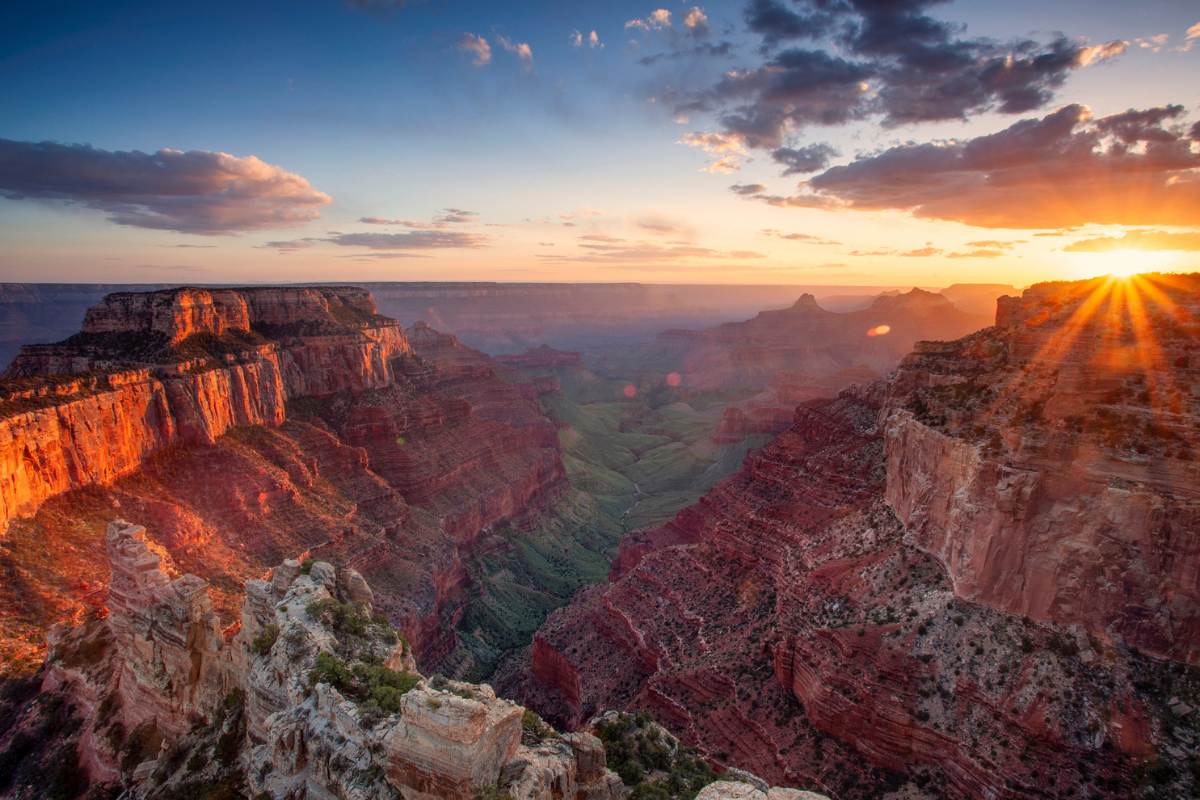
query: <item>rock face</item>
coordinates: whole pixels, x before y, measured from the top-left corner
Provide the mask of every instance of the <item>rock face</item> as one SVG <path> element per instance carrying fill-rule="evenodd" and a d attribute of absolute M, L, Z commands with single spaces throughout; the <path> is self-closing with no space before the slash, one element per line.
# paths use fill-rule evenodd
<path fill-rule="evenodd" d="M 1193 672 L 1146 657 L 1147 651 L 1188 663 L 1195 660 L 1195 536 L 1196 521 L 1194 324 L 1200 285 L 1193 275 L 1133 281 L 1143 294 L 1140 307 L 1105 282 L 1035 286 L 1022 298 L 1001 301 L 997 326 L 952 343 L 923 343 L 889 381 L 850 388 L 834 399 L 799 406 L 792 427 L 665 527 L 626 535 L 609 584 L 583 592 L 539 628 L 527 667 L 509 669 L 496 678 L 500 690 L 570 728 L 601 708 L 643 709 L 718 761 L 752 770 L 772 783 L 812 786 L 840 798 L 875 797 L 862 783 L 883 767 L 937 797 L 1132 796 L 1141 770 L 1159 757 L 1180 771 L 1190 752 L 1165 743 L 1177 720 L 1163 676 Z M 1188 777 L 1169 791 L 1195 793 Z"/>
<path fill-rule="evenodd" d="M 248 792 L 273 798 L 334 797 L 361 800 L 450 798 L 472 800 L 491 787 L 518 800 L 617 800 L 625 795 L 618 777 L 605 769 L 601 743 L 589 734 L 539 735 L 523 745 L 523 707 L 497 697 L 487 685 L 423 680 L 416 674 L 410 648 L 385 625 L 370 616 L 369 588 L 358 573 L 320 561 L 306 566 L 290 560 L 276 569 L 270 581 L 249 581 L 239 629 L 230 641 L 222 641 L 205 582 L 191 574 L 171 581 L 161 558 L 148 547 L 142 528 L 118 520 L 109 527 L 108 548 L 114 577 L 106 625 L 114 650 L 107 688 L 73 667 L 77 642 L 67 631 L 49 662 L 47 686 L 81 699 L 112 695 L 128 730 L 149 725 L 165 739 L 160 751 L 136 766 L 119 761 L 103 737 L 85 737 L 82 760 L 94 775 L 166 797 L 206 779 L 216 782 L 224 773 L 203 759 L 182 766 L 189 753 L 204 754 L 206 725 L 229 714 L 230 698 L 244 697 L 244 733 L 234 732 L 220 759 L 225 765 L 244 764 Z M 373 669 L 398 689 L 366 698 L 361 669 Z M 85 721 L 89 729 L 111 724 L 92 704 Z M 376 701 L 396 704 L 381 710 Z"/>
<path fill-rule="evenodd" d="M 992 317 L 959 311 L 942 295 L 915 289 L 905 295 L 877 297 L 870 309 L 841 313 L 823 310 L 812 295 L 805 294 L 789 309 L 765 311 L 744 322 L 733 322 L 702 330 L 667 330 L 651 343 L 631 350 L 624 367 L 680 372 L 684 386 L 695 389 L 743 386 L 767 387 L 774 375 L 791 371 L 825 377 L 860 365 L 887 374 L 921 339 L 954 339 L 989 325 Z"/>
<path fill-rule="evenodd" d="M 1200 280 L 1184 277 L 1156 282 L 1143 277 L 1125 287 L 1107 280 L 1034 286 L 1020 298 L 1002 298 L 994 332 L 953 343 L 921 346 L 905 360 L 894 384 L 916 391 L 889 419 L 886 436 L 888 465 L 887 498 L 920 547 L 936 555 L 946 568 L 960 597 L 1039 620 L 1081 625 L 1096 636 L 1121 639 L 1146 651 L 1191 663 L 1200 662 L 1200 543 L 1190 532 L 1200 527 L 1200 469 L 1193 458 L 1200 441 L 1197 372 L 1189 366 L 1196 350 L 1195 338 L 1166 319 L 1196 319 L 1200 308 Z"/>
<path fill-rule="evenodd" d="M 191 727 L 191 715 L 208 715 L 228 691 L 226 676 L 222 674 L 221 653 L 223 642 L 206 581 L 190 574 L 171 581 L 163 568 L 161 556 L 149 549 L 144 528 L 118 520 L 108 527 L 107 548 L 112 577 L 108 600 L 109 622 L 123 667 L 118 686 L 129 728 L 150 721 L 163 731 L 179 736 Z"/>
<path fill-rule="evenodd" d="M 369 294 L 357 288 L 208 290 L 194 289 L 114 294 L 88 312 L 83 333 L 62 345 L 27 346 L 4 374 L 11 379 L 0 388 L 0 463 L 5 467 L 0 485 L 0 522 L 34 511 L 46 498 L 84 485 L 107 483 L 138 468 L 149 456 L 175 444 L 208 444 L 236 425 L 281 425 L 287 399 L 301 395 L 326 396 L 345 390 L 357 393 L 389 385 L 394 378 L 387 361 L 409 350 L 398 324 L 376 315 Z M 214 349 L 210 342 L 235 331 L 245 335 Z M 268 340 L 253 332 L 261 330 L 278 339 Z"/>

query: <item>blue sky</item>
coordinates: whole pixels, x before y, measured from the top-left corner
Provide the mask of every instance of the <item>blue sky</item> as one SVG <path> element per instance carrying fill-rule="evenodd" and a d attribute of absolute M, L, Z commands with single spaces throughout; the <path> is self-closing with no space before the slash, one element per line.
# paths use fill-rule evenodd
<path fill-rule="evenodd" d="M 0 138 L 12 144 L 0 156 L 0 279 L 81 281 L 380 280 L 641 280 L 652 282 L 935 284 L 964 280 L 1030 281 L 1091 274 L 1117 261 L 1168 269 L 1198 268 L 1197 216 L 1186 211 L 1198 174 L 1187 132 L 1200 115 L 1200 8 L 1189 2 L 923 2 L 916 0 L 858 0 L 813 36 L 767 41 L 779 29 L 752 22 L 751 2 L 690 3 L 351 3 L 335 1 L 289 3 L 28 4 L 10 11 L 0 41 Z M 920 154 L 912 147 L 1002 134 L 1021 120 L 1042 120 L 1069 103 L 1090 109 L 1074 116 L 1073 135 L 1097 134 L 1094 158 L 1120 148 L 1127 164 L 1169 133 L 1184 161 L 1138 186 L 1169 214 L 1081 201 L 1103 191 L 1129 195 L 1130 185 L 1078 186 L 1045 211 L 1044 225 L 1009 212 L 961 218 L 949 211 L 962 182 L 941 184 L 938 196 L 883 197 L 876 189 L 887 161 Z M 850 117 L 827 125 L 746 88 L 786 62 L 788 82 L 818 80 L 786 53 L 823 54 L 811 63 L 861 71 L 864 98 L 929 79 L 900 64 L 911 42 L 872 52 L 865 31 L 877 6 L 890 7 L 887 25 L 944 26 L 936 32 L 979 60 L 1010 50 L 1034 64 L 1062 35 L 1072 64 L 1044 73 L 1044 99 L 1005 111 L 1003 94 L 988 95 L 949 118 L 902 119 L 907 99 L 883 112 L 858 102 L 852 79 L 803 95 L 825 114 Z M 219 185 L 171 182 L 130 201 L 115 153 L 164 149 L 257 158 L 280 172 L 227 209 Z M 1152 133 L 1120 136 L 1094 121 L 1131 109 L 1171 108 L 1184 108 L 1136 123 Z M 834 154 L 813 171 L 785 176 L 777 153 L 823 144 Z M 104 172 L 76 163 L 77 150 L 34 148 L 40 142 L 92 145 Z M 1165 233 L 1136 251 L 1109 246 L 1128 229 Z M 795 19 L 814 20 L 821 4 L 774 2 Z M 764 140 L 759 127 L 764 109 L 786 119 Z M 972 174 L 979 185 L 1006 179 L 992 163 Z M 976 191 L 962 205 L 1012 202 Z M 853 183 L 835 168 L 866 159 Z M 1066 147 L 1063 130 L 1041 164 Z M 750 107 L 755 125 L 729 122 Z M 199 156 L 186 169 L 219 169 Z M 919 185 L 928 172 L 893 179 Z M 446 208 L 472 212 L 450 222 Z"/>

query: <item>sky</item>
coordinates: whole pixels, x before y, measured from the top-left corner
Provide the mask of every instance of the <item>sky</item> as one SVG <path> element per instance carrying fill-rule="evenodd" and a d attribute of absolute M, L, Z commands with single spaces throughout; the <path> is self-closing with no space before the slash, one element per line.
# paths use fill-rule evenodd
<path fill-rule="evenodd" d="M 1200 7 L 1192 0 L 1004 0 L 739 0 L 735 2 L 470 2 L 466 0 L 327 0 L 102 4 L 47 1 L 13 6 L 0 33 L 0 281 L 182 283 L 454 280 L 937 286 L 958 282 L 1028 283 L 1137 271 L 1200 270 Z"/>

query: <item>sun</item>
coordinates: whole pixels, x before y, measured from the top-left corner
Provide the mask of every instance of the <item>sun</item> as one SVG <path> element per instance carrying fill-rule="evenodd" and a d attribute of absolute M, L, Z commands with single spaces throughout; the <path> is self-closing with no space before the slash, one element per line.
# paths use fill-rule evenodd
<path fill-rule="evenodd" d="M 1180 254 L 1173 252 L 1158 252 L 1130 249 L 1121 249 L 1100 253 L 1085 253 L 1071 254 L 1081 277 L 1090 277 L 1100 275 L 1109 275 L 1120 278 L 1127 278 L 1137 274 L 1169 271 L 1168 267 Z"/>

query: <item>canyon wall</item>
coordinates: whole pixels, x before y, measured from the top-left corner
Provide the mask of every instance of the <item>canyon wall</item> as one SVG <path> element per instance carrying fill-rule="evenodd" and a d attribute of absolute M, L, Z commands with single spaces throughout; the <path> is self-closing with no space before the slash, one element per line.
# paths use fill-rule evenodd
<path fill-rule="evenodd" d="M 1150 276 L 1124 284 L 1108 280 L 1039 286 L 999 304 L 998 325 L 953 342 L 920 342 L 889 380 L 848 388 L 837 399 L 802 403 L 789 429 L 666 526 L 625 536 L 608 584 L 584 591 L 540 627 L 526 661 L 510 664 L 496 680 L 503 691 L 570 727 L 603 707 L 645 710 L 717 761 L 750 769 L 773 782 L 814 785 L 842 798 L 875 797 L 863 782 L 881 768 L 922 796 L 983 798 L 1135 796 L 1152 768 L 1177 797 L 1196 791 L 1186 765 L 1194 754 L 1190 699 L 1200 691 L 1196 662 L 1197 474 L 1195 470 L 1200 386 L 1196 369 L 1200 276 Z"/>
<path fill-rule="evenodd" d="M 1180 278 L 1181 285 L 1165 284 L 1134 304 L 1106 281 L 1037 285 L 1018 298 L 1002 298 L 996 328 L 988 337 L 919 347 L 902 365 L 893 387 L 913 392 L 888 416 L 886 436 L 888 467 L 887 498 L 919 547 L 939 557 L 960 597 L 1039 620 L 1081 625 L 1093 634 L 1123 640 L 1146 651 L 1191 663 L 1200 662 L 1200 543 L 1192 533 L 1200 526 L 1200 468 L 1192 455 L 1197 445 L 1200 380 L 1189 365 L 1196 341 L 1170 319 L 1195 320 L 1200 304 L 1193 283 Z"/>
<path fill-rule="evenodd" d="M 89 311 L 80 338 L 60 344 L 26 347 L 7 369 L 0 397 L 0 463 L 5 467 L 0 485 L 0 523 L 33 510 L 48 497 L 86 485 L 109 482 L 136 469 L 149 456 L 175 444 L 209 444 L 235 425 L 281 425 L 287 399 L 300 395 L 326 396 L 345 390 L 356 393 L 389 385 L 393 379 L 388 361 L 410 350 L 398 324 L 375 315 L 370 295 L 361 289 L 276 289 L 218 290 L 184 289 L 142 294 L 117 292 Z M 165 349 L 149 356 L 114 346 L 112 336 L 125 336 L 125 342 L 163 340 L 170 344 L 186 343 L 190 337 L 222 335 L 259 328 L 279 338 L 237 343 L 236 349 L 199 357 L 194 352 Z M 323 335 L 305 336 L 306 329 L 316 329 Z"/>

